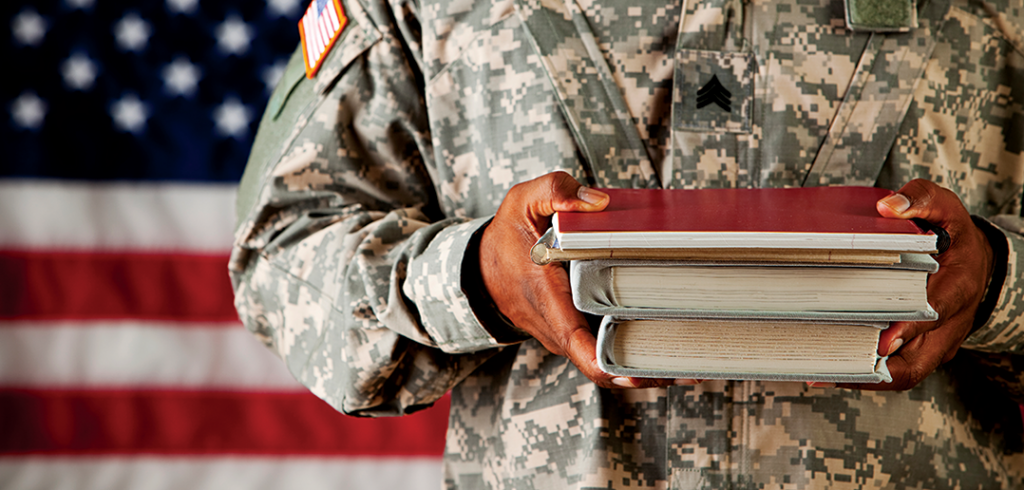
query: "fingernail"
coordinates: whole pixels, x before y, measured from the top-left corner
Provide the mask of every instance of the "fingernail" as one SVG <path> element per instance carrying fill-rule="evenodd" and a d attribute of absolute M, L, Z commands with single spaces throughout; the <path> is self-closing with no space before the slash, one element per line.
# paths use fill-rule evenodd
<path fill-rule="evenodd" d="M 584 186 L 581 186 L 578 191 L 578 198 L 590 204 L 597 205 L 610 197 L 607 194 L 598 190 Z"/>
<path fill-rule="evenodd" d="M 886 356 L 890 356 L 903 345 L 904 341 L 900 338 L 897 338 L 890 343 L 888 351 Z"/>
<path fill-rule="evenodd" d="M 899 213 L 901 213 L 907 210 L 911 204 L 908 198 L 901 194 L 897 193 L 882 199 L 881 202 L 888 207 Z"/>
<path fill-rule="evenodd" d="M 693 379 L 675 379 L 673 382 L 674 385 L 680 386 L 684 386 L 695 385 L 700 384 L 701 380 Z"/>
<path fill-rule="evenodd" d="M 834 388 L 836 387 L 836 383 L 830 382 L 807 382 L 808 386 L 812 387 L 821 388 Z"/>
<path fill-rule="evenodd" d="M 611 380 L 614 385 L 626 388 L 634 388 L 635 386 L 628 377 L 616 377 Z"/>

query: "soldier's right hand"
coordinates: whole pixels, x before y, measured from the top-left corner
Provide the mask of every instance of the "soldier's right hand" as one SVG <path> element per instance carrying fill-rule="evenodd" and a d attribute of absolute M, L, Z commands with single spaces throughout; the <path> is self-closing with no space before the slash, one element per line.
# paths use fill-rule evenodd
<path fill-rule="evenodd" d="M 485 230 L 480 243 L 480 268 L 485 287 L 499 309 L 518 328 L 538 339 L 550 352 L 567 357 L 586 376 L 600 386 L 608 388 L 665 386 L 673 384 L 694 384 L 692 380 L 674 380 L 614 377 L 604 372 L 598 367 L 596 355 L 596 340 L 585 318 L 573 305 L 567 271 L 559 264 L 537 265 L 530 260 L 530 249 L 551 224 L 551 217 L 555 212 L 566 211 L 593 212 L 603 210 L 610 201 L 607 194 L 581 185 L 567 173 L 555 172 L 514 186 L 505 197 L 494 218 Z"/>

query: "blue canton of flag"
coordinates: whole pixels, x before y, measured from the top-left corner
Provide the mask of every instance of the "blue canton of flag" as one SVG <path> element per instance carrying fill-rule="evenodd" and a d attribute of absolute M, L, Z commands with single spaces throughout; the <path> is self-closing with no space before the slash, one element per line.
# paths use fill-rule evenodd
<path fill-rule="evenodd" d="M 6 116 L 0 135 L 5 154 L 0 170 L 4 176 L 111 179 L 235 181 L 241 176 L 262 110 L 299 39 L 294 29 L 307 0 L 226 1 L 174 0 L 151 2 L 72 0 L 36 2 L 17 0 L 0 5 L 7 30 L 2 49 L 6 67 L 13 72 L 0 89 L 0 100 Z"/>

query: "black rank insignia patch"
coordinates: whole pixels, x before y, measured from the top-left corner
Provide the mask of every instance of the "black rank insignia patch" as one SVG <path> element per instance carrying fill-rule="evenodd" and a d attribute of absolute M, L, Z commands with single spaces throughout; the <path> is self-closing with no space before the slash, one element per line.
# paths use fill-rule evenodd
<path fill-rule="evenodd" d="M 697 93 L 697 108 L 702 109 L 706 107 L 710 104 L 714 104 L 726 112 L 731 112 L 731 92 L 724 87 L 718 79 L 717 75 L 713 75 L 710 81 L 701 88 Z"/>
<path fill-rule="evenodd" d="M 752 53 L 740 52 L 726 52 L 684 49 L 677 51 L 673 85 L 672 121 L 675 128 L 686 131 L 750 133 L 751 129 L 751 117 L 754 98 L 754 81 L 756 73 L 756 62 Z"/>

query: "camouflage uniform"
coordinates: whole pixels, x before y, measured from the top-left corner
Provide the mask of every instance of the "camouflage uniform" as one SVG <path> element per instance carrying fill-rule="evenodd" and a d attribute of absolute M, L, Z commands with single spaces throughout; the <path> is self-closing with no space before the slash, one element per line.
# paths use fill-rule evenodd
<path fill-rule="evenodd" d="M 688 0 L 680 3 L 537 0 L 343 0 L 350 22 L 314 80 L 304 79 L 298 52 L 268 106 L 239 195 L 239 225 L 231 266 L 239 313 L 248 328 L 275 350 L 302 383 L 343 413 L 366 416 L 405 414 L 423 408 L 450 391 L 452 403 L 445 460 L 447 487 L 456 488 L 1023 488 L 1024 454 L 1017 400 L 1024 398 L 1024 241 L 1021 215 L 1024 178 L 1024 3 L 1020 0 L 919 0 L 920 27 L 904 34 L 852 33 L 845 28 L 841 0 Z M 968 349 L 910 391 L 896 393 L 813 388 L 798 383 L 722 382 L 648 390 L 599 390 L 570 363 L 505 325 L 479 294 L 474 243 L 512 185 L 558 169 L 596 187 L 755 187 L 815 185 L 874 185 L 895 189 L 914 177 L 928 178 L 959 193 L 971 214 L 987 217 L 1005 232 L 1006 271 L 989 318 L 964 344 Z M 731 93 L 730 113 L 715 105 L 696 109 L 695 93 L 714 74 Z"/>

